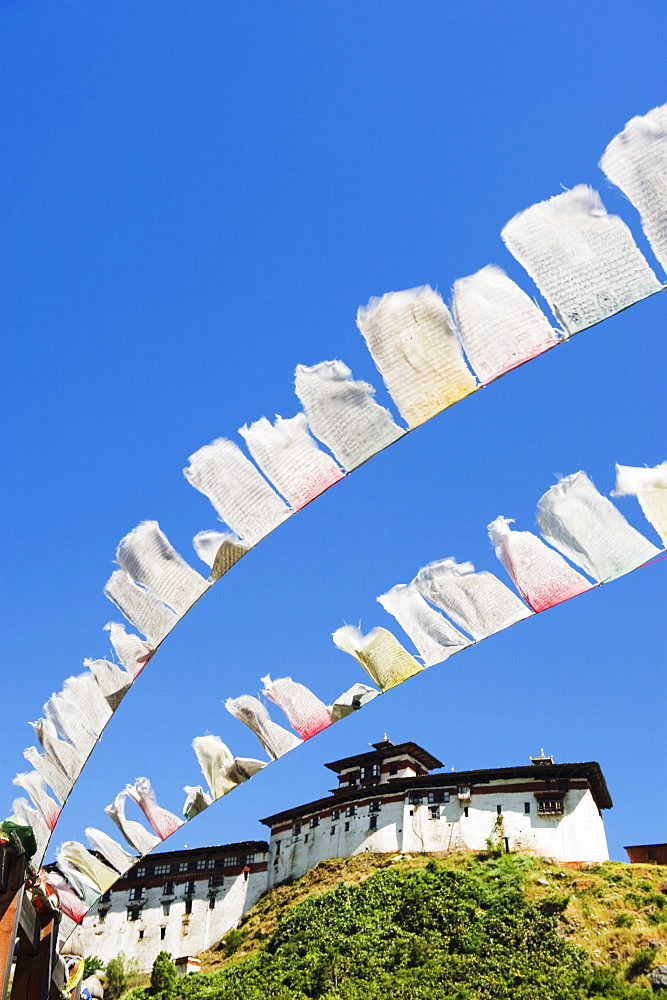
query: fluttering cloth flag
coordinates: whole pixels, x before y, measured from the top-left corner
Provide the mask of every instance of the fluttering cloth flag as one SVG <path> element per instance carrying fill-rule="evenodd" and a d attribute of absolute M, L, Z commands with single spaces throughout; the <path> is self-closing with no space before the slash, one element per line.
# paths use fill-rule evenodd
<path fill-rule="evenodd" d="M 115 664 L 103 659 L 95 660 L 85 659 L 84 664 L 91 672 L 112 712 L 116 710 L 133 682 L 133 677 L 126 669 L 119 667 Z"/>
<path fill-rule="evenodd" d="M 438 293 L 427 285 L 403 291 L 387 293 L 380 298 L 371 298 L 367 305 L 358 309 L 357 324 L 391 395 L 410 428 L 416 427 L 475 390 L 478 384 L 466 365 L 449 310 Z"/>
<path fill-rule="evenodd" d="M 80 883 L 84 883 L 91 887 L 99 895 L 103 893 L 114 884 L 118 877 L 118 873 L 95 856 L 81 844 L 75 841 L 66 841 L 56 853 L 58 866 L 68 880 L 78 888 Z"/>
<path fill-rule="evenodd" d="M 37 844 L 37 850 L 31 859 L 31 864 L 40 864 L 49 841 L 51 831 L 41 811 L 31 805 L 27 799 L 20 797 L 12 801 L 13 818 L 19 825 L 31 827 Z"/>
<path fill-rule="evenodd" d="M 546 540 L 570 559 L 598 582 L 604 582 L 628 572 L 657 555 L 659 550 L 639 532 L 631 526 L 613 504 L 599 493 L 585 472 L 580 471 L 564 478 L 545 493 L 538 503 L 538 524 Z"/>
<path fill-rule="evenodd" d="M 123 666 L 135 679 L 141 672 L 155 651 L 149 643 L 145 642 L 133 633 L 127 633 L 125 625 L 117 623 L 109 623 L 104 627 L 110 634 L 110 640 L 115 653 Z"/>
<path fill-rule="evenodd" d="M 593 588 L 592 584 L 565 561 L 562 555 L 549 547 L 532 532 L 510 530 L 512 520 L 501 516 L 488 525 L 489 535 L 497 556 L 526 602 L 536 613 Z"/>
<path fill-rule="evenodd" d="M 210 790 L 212 801 L 216 800 L 266 766 L 266 762 L 248 758 L 235 758 L 229 749 L 218 736 L 210 735 L 195 738 L 191 744 Z"/>
<path fill-rule="evenodd" d="M 398 584 L 377 599 L 387 612 L 393 615 L 414 644 L 427 667 L 442 662 L 455 652 L 470 644 L 470 640 L 460 632 L 437 611 L 428 604 L 413 584 L 406 585 Z"/>
<path fill-rule="evenodd" d="M 58 733 L 76 749 L 82 760 L 86 759 L 96 741 L 97 733 L 93 732 L 88 726 L 83 712 L 79 710 L 75 701 L 69 698 L 62 693 L 52 695 L 43 707 L 45 717 L 52 722 Z"/>
<path fill-rule="evenodd" d="M 380 694 L 377 689 L 361 683 L 356 683 L 337 698 L 331 708 L 331 718 L 335 722 L 357 711 Z"/>
<path fill-rule="evenodd" d="M 405 430 L 396 425 L 389 411 L 374 400 L 374 388 L 366 382 L 353 380 L 351 370 L 341 361 L 324 361 L 311 367 L 298 365 L 295 374 L 295 390 L 304 410 L 312 433 L 329 448 L 345 470 L 349 472 L 404 435 Z"/>
<path fill-rule="evenodd" d="M 653 468 L 638 468 L 620 465 L 616 465 L 616 487 L 615 494 L 620 496 L 627 495 L 636 496 L 645 517 L 655 529 L 666 546 L 667 544 L 667 461 Z"/>
<path fill-rule="evenodd" d="M 558 343 L 558 336 L 545 315 L 532 299 L 497 266 L 488 265 L 475 273 L 456 281 L 453 287 L 452 308 L 461 340 L 469 361 L 481 383 L 485 384 L 543 352 Z"/>
<path fill-rule="evenodd" d="M 148 853 L 161 842 L 160 838 L 151 833 L 139 822 L 127 819 L 125 815 L 125 805 L 128 791 L 124 790 L 117 795 L 112 803 L 106 807 L 105 811 L 120 829 L 127 842 L 142 856 Z"/>
<path fill-rule="evenodd" d="M 271 720 L 267 709 L 257 698 L 247 695 L 242 695 L 236 698 L 230 698 L 225 701 L 225 707 L 230 713 L 254 732 L 271 758 L 276 759 L 284 755 L 302 742 L 299 738 Z"/>
<path fill-rule="evenodd" d="M 472 562 L 457 563 L 452 557 L 434 562 L 420 569 L 413 583 L 425 598 L 440 608 L 462 629 L 478 641 L 533 614 L 514 593 L 492 574 L 486 571 L 475 572 Z"/>
<path fill-rule="evenodd" d="M 365 636 L 355 626 L 347 625 L 336 630 L 332 635 L 333 641 L 338 648 L 351 655 L 360 663 L 382 691 L 388 690 L 425 669 L 402 646 L 391 632 L 383 628 L 374 628 Z"/>
<path fill-rule="evenodd" d="M 183 820 L 157 803 L 156 796 L 149 779 L 140 776 L 133 784 L 126 785 L 127 796 L 137 803 L 144 813 L 155 833 L 163 841 L 184 824 Z"/>
<path fill-rule="evenodd" d="M 70 788 L 76 779 L 83 765 L 83 758 L 72 744 L 65 740 L 59 739 L 57 730 L 53 722 L 48 719 L 40 719 L 30 723 L 44 751 L 45 757 L 55 766 L 61 770 Z"/>
<path fill-rule="evenodd" d="M 134 582 L 147 589 L 175 612 L 179 617 L 183 616 L 211 585 L 183 559 L 169 542 L 156 521 L 144 521 L 124 537 L 119 544 L 116 555 L 118 564 Z"/>
<path fill-rule="evenodd" d="M 332 724 L 330 709 L 304 685 L 294 681 L 289 677 L 272 680 L 269 674 L 261 679 L 264 686 L 263 694 L 283 711 L 293 729 L 305 740 L 315 735 Z"/>
<path fill-rule="evenodd" d="M 186 799 L 182 811 L 185 818 L 188 822 L 205 810 L 212 804 L 213 800 L 210 794 L 205 791 L 201 785 L 195 786 L 186 786 L 183 787 L 186 794 Z"/>
<path fill-rule="evenodd" d="M 80 924 L 87 913 L 89 908 L 76 891 L 67 881 L 63 875 L 56 870 L 51 870 L 46 873 L 46 878 L 51 886 L 55 889 L 58 897 L 59 906 L 62 912 L 77 924 Z"/>
<path fill-rule="evenodd" d="M 204 530 L 193 537 L 193 546 L 199 558 L 211 568 L 210 578 L 211 582 L 216 582 L 250 550 L 250 546 L 243 542 L 232 532 L 223 533 L 211 530 Z"/>
<path fill-rule="evenodd" d="M 190 465 L 183 470 L 187 481 L 208 498 L 223 521 L 248 545 L 254 545 L 290 516 L 291 511 L 251 462 L 234 442 L 221 438 L 201 448 L 189 458 Z"/>
<path fill-rule="evenodd" d="M 309 433 L 305 415 L 299 412 L 295 417 L 287 419 L 277 416 L 274 425 L 265 417 L 239 430 L 246 443 L 252 457 L 262 471 L 295 510 L 300 509 L 342 478 L 344 474 L 329 455 L 319 448 Z"/>
<path fill-rule="evenodd" d="M 95 828 L 87 827 L 84 832 L 93 850 L 103 855 L 112 867 L 122 874 L 130 869 L 139 858 L 129 853 L 115 840 L 104 832 Z"/>
<path fill-rule="evenodd" d="M 661 285 L 634 241 L 629 229 L 618 216 L 608 215 L 597 192 L 585 185 L 578 185 L 572 189 L 532 206 L 517 215 L 506 224 L 501 234 L 509 250 L 533 278 L 567 333 L 577 333 L 660 289 Z"/>
<path fill-rule="evenodd" d="M 43 707 L 46 718 L 52 722 L 59 735 L 69 742 L 75 748 L 82 759 L 86 758 L 113 713 L 92 673 L 88 671 L 75 677 L 71 677 L 66 680 L 60 693 L 52 695 Z"/>
<path fill-rule="evenodd" d="M 667 272 L 667 104 L 655 108 L 643 116 L 636 116 L 627 123 L 623 131 L 609 143 L 600 162 L 600 166 L 610 181 L 619 187 L 639 211 L 643 229 L 658 260 Z"/>
<path fill-rule="evenodd" d="M 62 805 L 71 791 L 72 783 L 57 763 L 44 753 L 40 753 L 35 746 L 26 749 L 23 754 L 24 758 L 29 762 L 51 788 L 55 795 L 58 802 Z"/>
<path fill-rule="evenodd" d="M 21 787 L 29 793 L 33 803 L 40 813 L 50 832 L 54 829 L 61 811 L 60 805 L 49 796 L 46 790 L 44 778 L 36 771 L 17 774 L 13 780 L 13 784 Z"/>
<path fill-rule="evenodd" d="M 179 620 L 179 616 L 152 593 L 137 585 L 124 570 L 117 570 L 111 575 L 104 589 L 105 596 L 111 600 L 132 625 L 138 629 L 146 638 L 151 646 L 156 649 Z"/>

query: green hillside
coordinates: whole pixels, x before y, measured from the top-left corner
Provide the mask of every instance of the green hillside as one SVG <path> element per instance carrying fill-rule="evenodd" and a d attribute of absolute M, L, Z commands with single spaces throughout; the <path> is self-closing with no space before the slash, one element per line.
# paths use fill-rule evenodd
<path fill-rule="evenodd" d="M 521 855 L 487 856 L 458 855 L 439 858 L 365 855 L 322 863 L 300 880 L 267 893 L 217 948 L 202 957 L 204 972 L 182 979 L 168 996 L 181 1000 L 423 1000 L 571 1000 L 592 997 L 645 1000 L 653 995 L 644 973 L 667 959 L 667 885 L 665 869 L 609 863 L 580 871 Z M 151 996 L 148 990 L 133 990 L 133 1000 Z"/>

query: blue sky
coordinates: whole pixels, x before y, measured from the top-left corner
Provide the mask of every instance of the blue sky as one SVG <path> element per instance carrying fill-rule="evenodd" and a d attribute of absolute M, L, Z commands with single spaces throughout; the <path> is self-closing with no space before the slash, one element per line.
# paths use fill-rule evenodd
<path fill-rule="evenodd" d="M 102 593 L 119 539 L 142 519 L 156 518 L 177 548 L 200 569 L 189 541 L 198 530 L 217 527 L 214 511 L 180 474 L 193 450 L 263 415 L 294 415 L 293 367 L 339 356 L 391 406 L 355 325 L 356 308 L 371 296 L 429 282 L 447 297 L 453 281 L 493 262 L 535 296 L 536 289 L 499 240 L 501 226 L 516 212 L 579 182 L 598 188 L 608 209 L 622 215 L 663 281 L 632 208 L 596 167 L 605 146 L 629 118 L 665 101 L 665 4 L 579 3 L 293 2 L 8 2 L 2 4 L 3 135 L 9 138 L 1 170 L 7 233 L 3 283 L 5 478 L 3 502 L 3 720 L 0 762 L 3 814 L 10 812 L 12 782 L 44 701 L 86 658 L 109 655 L 104 623 L 119 618 Z M 185 785 L 201 781 L 189 741 L 208 731 L 219 734 L 237 754 L 260 755 L 255 739 L 220 704 L 229 695 L 258 692 L 264 673 L 303 680 L 327 702 L 361 676 L 353 660 L 334 648 L 329 633 L 345 622 L 394 627 L 374 598 L 435 558 L 453 555 L 504 576 L 487 539 L 486 524 L 501 513 L 530 529 L 536 501 L 558 475 L 586 468 L 603 493 L 613 489 L 613 463 L 654 465 L 666 457 L 659 399 L 664 393 L 666 297 L 660 294 L 603 323 L 456 405 L 379 456 L 280 528 L 208 594 L 170 636 L 109 725 L 63 815 L 55 840 L 81 838 L 87 824 L 113 831 L 102 810 L 127 780 L 149 775 L 163 805 L 179 813 Z M 422 674 L 272 766 L 170 839 L 169 848 L 262 837 L 258 817 L 318 796 L 332 784 L 321 763 L 362 750 L 386 732 L 395 742 L 415 739 L 455 769 L 524 763 L 542 747 L 559 761 L 600 760 L 616 805 L 605 817 L 612 856 L 624 861 L 623 845 L 665 840 L 664 751 L 665 569 L 662 562 L 518 625 Z M 632 524 L 649 532 L 633 499 L 617 501 Z"/>

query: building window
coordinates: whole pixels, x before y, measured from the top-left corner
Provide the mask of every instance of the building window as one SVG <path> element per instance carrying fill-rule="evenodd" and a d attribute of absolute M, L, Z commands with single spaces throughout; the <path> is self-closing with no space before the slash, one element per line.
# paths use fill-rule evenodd
<path fill-rule="evenodd" d="M 205 870 L 206 866 L 206 859 L 198 859 L 196 863 L 196 870 L 198 871 Z"/>
<path fill-rule="evenodd" d="M 524 813 L 526 814 L 530 814 L 531 810 L 530 806 L 530 802 L 524 802 Z"/>
<path fill-rule="evenodd" d="M 129 895 L 129 899 L 132 901 L 142 900 L 143 896 L 143 887 L 137 886 L 130 889 Z"/>
<path fill-rule="evenodd" d="M 319 816 L 314 816 L 310 818 L 309 825 L 310 828 L 313 829 L 319 826 Z"/>
<path fill-rule="evenodd" d="M 221 888 L 224 884 L 224 876 L 220 875 L 213 875 L 209 877 L 208 884 L 210 888 Z"/>
<path fill-rule="evenodd" d="M 164 883 L 163 891 L 163 895 L 174 895 L 174 883 L 171 881 Z"/>
<path fill-rule="evenodd" d="M 224 859 L 224 867 L 232 867 L 243 866 L 246 860 L 245 857 L 239 856 L 229 856 Z"/>
<path fill-rule="evenodd" d="M 299 822 L 295 822 L 293 826 L 292 831 L 293 836 L 299 836 L 299 835 L 301 831 L 301 823 Z"/>
<path fill-rule="evenodd" d="M 356 806 L 354 805 L 349 805 L 346 809 L 346 813 L 344 814 L 348 817 L 351 817 L 355 816 L 356 812 Z"/>
<path fill-rule="evenodd" d="M 379 777 L 380 773 L 380 765 L 377 763 L 365 766 L 361 768 L 361 780 L 372 778 Z"/>
<path fill-rule="evenodd" d="M 330 835 L 334 835 L 336 828 L 334 824 L 330 829 Z"/>
<path fill-rule="evenodd" d="M 497 815 L 501 815 L 502 813 L 502 805 L 497 803 L 496 808 Z"/>
<path fill-rule="evenodd" d="M 376 813 L 381 811 L 381 803 L 378 799 L 370 803 L 369 810 L 370 813 Z"/>
<path fill-rule="evenodd" d="M 304 837 L 304 843 L 308 843 L 309 839 L 309 834 L 306 833 Z"/>
<path fill-rule="evenodd" d="M 436 820 L 440 818 L 440 805 L 433 805 L 429 807 L 429 820 Z"/>
<path fill-rule="evenodd" d="M 194 893 L 195 889 L 195 881 L 193 880 L 189 880 L 185 885 L 185 892 L 188 893 Z"/>
<path fill-rule="evenodd" d="M 345 824 L 344 828 L 345 832 L 349 832 L 350 827 L 350 823 L 349 822 L 345 822 Z"/>
<path fill-rule="evenodd" d="M 136 877 L 141 877 L 145 876 L 146 872 L 146 868 L 143 866 L 137 867 L 134 873 Z"/>
<path fill-rule="evenodd" d="M 276 839 L 275 844 L 275 854 L 277 857 L 280 853 L 281 845 L 281 841 Z"/>
<path fill-rule="evenodd" d="M 469 815 L 469 809 L 466 805 L 464 808 L 464 816 L 467 818 Z"/>
<path fill-rule="evenodd" d="M 422 800 L 422 793 L 418 791 L 410 791 L 409 794 L 409 803 L 413 805 L 420 804 Z"/>
<path fill-rule="evenodd" d="M 138 933 L 138 939 L 141 940 L 144 938 L 144 929 L 140 929 Z"/>
<path fill-rule="evenodd" d="M 187 872 L 188 868 L 188 862 L 186 861 L 181 861 L 178 866 L 178 870 L 180 873 Z"/>
<path fill-rule="evenodd" d="M 170 913 L 170 903 L 164 903 L 162 907 L 163 911 L 163 915 L 164 917 L 168 917 Z"/>
<path fill-rule="evenodd" d="M 210 896 L 208 901 L 209 909 L 212 910 L 215 908 L 216 900 L 215 896 Z"/>
<path fill-rule="evenodd" d="M 429 791 L 428 800 L 429 804 L 438 803 L 447 803 L 450 799 L 450 792 L 444 790 L 438 789 Z"/>
<path fill-rule="evenodd" d="M 140 919 L 141 913 L 141 908 L 128 908 L 127 913 L 127 921 L 136 921 Z"/>
<path fill-rule="evenodd" d="M 171 868 L 170 864 L 161 863 L 156 865 L 154 869 L 153 874 L 156 876 L 167 874 L 169 874 Z"/>
<path fill-rule="evenodd" d="M 160 928 L 160 940 L 164 940 L 166 936 L 166 926 L 165 928 L 164 926 Z"/>
<path fill-rule="evenodd" d="M 369 829 L 373 830 L 377 829 L 377 815 L 371 815 L 369 819 Z"/>
<path fill-rule="evenodd" d="M 211 858 L 207 860 L 207 869 L 211 869 L 215 867 L 216 862 L 214 858 Z"/>
<path fill-rule="evenodd" d="M 340 815 L 340 809 L 336 808 L 332 810 L 332 821 L 338 820 Z"/>
<path fill-rule="evenodd" d="M 389 771 L 390 775 L 396 775 L 398 771 L 398 765 L 393 763 L 390 767 Z"/>
<path fill-rule="evenodd" d="M 537 803 L 537 814 L 543 816 L 550 816 L 563 815 L 564 810 L 562 797 L 552 797 L 554 798 L 539 799 Z"/>

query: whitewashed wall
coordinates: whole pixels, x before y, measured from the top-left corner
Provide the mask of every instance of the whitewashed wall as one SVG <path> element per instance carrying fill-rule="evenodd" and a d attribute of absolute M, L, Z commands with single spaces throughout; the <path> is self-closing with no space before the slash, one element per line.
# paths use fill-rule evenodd
<path fill-rule="evenodd" d="M 510 851 L 525 851 L 561 861 L 608 861 L 608 851 L 603 821 L 590 791 L 586 789 L 571 789 L 565 795 L 563 816 L 538 816 L 537 801 L 531 792 L 488 792 L 473 795 L 468 803 L 459 803 L 457 796 L 452 796 L 449 803 L 440 804 L 440 819 L 430 820 L 428 804 L 411 805 L 405 800 L 402 851 L 417 852 L 468 850 L 483 851 L 488 838 L 508 837 Z M 497 805 L 501 805 L 502 829 L 496 827 Z M 530 814 L 524 814 L 524 805 L 530 802 Z M 468 804 L 468 818 L 464 814 L 464 804 Z"/>
<path fill-rule="evenodd" d="M 362 852 L 447 852 L 461 850 L 484 851 L 490 838 L 508 837 L 510 851 L 525 851 L 561 861 L 583 861 L 600 862 L 609 859 L 603 821 L 589 789 L 571 789 L 565 793 L 563 816 L 538 816 L 536 798 L 531 791 L 494 791 L 492 781 L 482 793 L 474 793 L 469 801 L 461 803 L 456 795 L 452 795 L 449 802 L 439 804 L 440 817 L 432 820 L 425 792 L 421 805 L 410 804 L 408 792 L 400 802 L 383 802 L 379 813 L 372 814 L 368 804 L 358 807 L 354 817 L 346 817 L 344 812 L 335 820 L 325 812 L 320 813 L 319 826 L 311 828 L 305 823 L 296 837 L 290 829 L 272 833 L 270 844 L 269 885 L 273 886 L 287 879 L 300 877 L 320 861 L 337 857 L 349 857 Z M 377 830 L 369 830 L 370 815 L 377 815 Z M 497 806 L 501 806 L 502 828 L 497 827 Z M 530 814 L 524 811 L 524 803 L 530 804 Z M 508 782 L 505 778 L 501 783 L 506 789 Z M 463 813 L 467 804 L 468 816 Z"/>
<path fill-rule="evenodd" d="M 225 877 L 223 887 L 216 889 L 215 909 L 209 907 L 209 890 L 207 880 L 195 881 L 195 892 L 192 896 L 192 914 L 185 914 L 186 898 L 182 886 L 176 886 L 176 893 L 169 905 L 169 914 L 165 915 L 162 901 L 163 889 L 158 887 L 145 890 L 141 918 L 134 921 L 128 920 L 129 890 L 113 892 L 104 922 L 100 922 L 98 907 L 94 907 L 85 918 L 76 936 L 82 944 L 84 955 L 96 955 L 105 962 L 123 952 L 127 958 L 137 962 L 140 970 L 149 971 L 159 950 L 171 952 L 173 958 L 199 953 L 222 938 L 226 932 L 237 924 L 244 912 L 253 906 L 266 887 L 266 871 L 250 872 L 246 882 L 243 874 Z M 165 928 L 165 937 L 161 936 L 161 928 Z"/>

